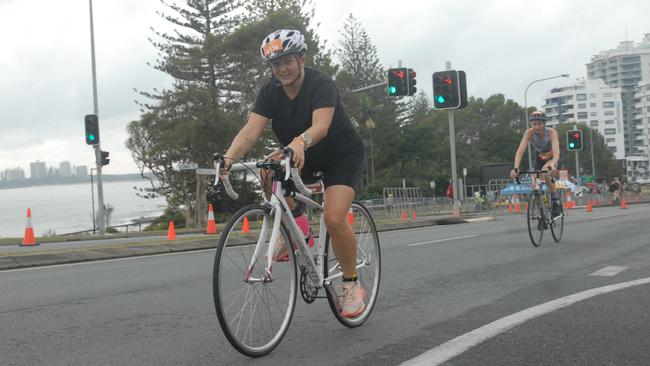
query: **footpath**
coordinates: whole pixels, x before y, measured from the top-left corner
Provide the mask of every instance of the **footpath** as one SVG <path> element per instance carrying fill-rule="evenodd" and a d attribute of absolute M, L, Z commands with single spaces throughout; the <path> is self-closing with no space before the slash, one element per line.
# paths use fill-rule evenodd
<path fill-rule="evenodd" d="M 45 243 L 35 246 L 19 246 L 18 244 L 0 245 L 0 271 L 13 269 L 102 260 L 200 250 L 215 249 L 221 233 L 209 235 L 196 232 L 180 235 L 173 241 L 169 240 L 159 232 L 148 237 L 138 236 L 118 239 L 109 235 L 97 240 L 59 242 L 55 243 Z M 447 216 L 437 216 L 419 217 L 415 220 L 405 221 L 397 219 L 381 220 L 376 221 L 376 225 L 379 232 L 439 225 L 462 224 L 475 222 L 494 221 L 495 216 L 464 216 L 460 218 L 449 215 Z"/>

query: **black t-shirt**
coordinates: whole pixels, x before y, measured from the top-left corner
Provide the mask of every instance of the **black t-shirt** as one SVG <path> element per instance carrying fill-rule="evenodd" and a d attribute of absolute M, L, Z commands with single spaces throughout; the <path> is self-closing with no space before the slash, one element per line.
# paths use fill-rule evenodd
<path fill-rule="evenodd" d="M 275 79 L 264 85 L 258 94 L 253 108 L 253 112 L 272 120 L 272 129 L 281 144 L 286 147 L 295 138 L 311 127 L 313 111 L 320 108 L 335 107 L 334 115 L 326 137 L 306 150 L 306 161 L 317 166 L 328 165 L 344 154 L 355 152 L 364 145 L 345 112 L 338 91 L 334 82 L 330 77 L 316 70 L 305 68 L 305 78 L 298 95 L 291 101 Z"/>

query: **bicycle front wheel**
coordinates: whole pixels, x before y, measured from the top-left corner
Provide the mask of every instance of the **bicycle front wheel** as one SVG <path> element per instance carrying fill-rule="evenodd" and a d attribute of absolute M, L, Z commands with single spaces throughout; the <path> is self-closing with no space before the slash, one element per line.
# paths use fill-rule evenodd
<path fill-rule="evenodd" d="M 538 247 L 541 243 L 544 230 L 545 219 L 543 213 L 543 203 L 541 195 L 532 192 L 529 196 L 529 203 L 527 213 L 527 220 L 529 236 L 534 247 Z"/>
<path fill-rule="evenodd" d="M 289 238 L 285 228 L 280 225 L 281 245 L 275 248 L 273 256 L 279 260 L 273 260 L 271 268 L 267 271 L 267 254 L 272 231 L 273 218 L 270 213 L 270 208 L 262 205 L 249 205 L 237 211 L 222 232 L 216 251 L 213 275 L 213 295 L 216 312 L 224 334 L 233 347 L 243 354 L 252 357 L 264 356 L 273 350 L 282 340 L 290 324 L 295 306 L 297 293 L 297 274 L 294 254 L 289 245 Z"/>
<path fill-rule="evenodd" d="M 552 236 L 555 242 L 559 243 L 561 239 L 563 234 L 564 222 L 564 214 L 563 209 L 561 204 L 560 207 L 560 216 L 554 219 L 551 219 L 551 225 L 550 225 Z"/>
<path fill-rule="evenodd" d="M 331 285 L 327 285 L 326 293 L 331 310 L 339 322 L 348 327 L 356 327 L 364 323 L 370 315 L 376 303 L 379 288 L 381 271 L 381 258 L 379 238 L 375 224 L 367 208 L 358 202 L 353 202 L 351 206 L 352 214 L 347 216 L 355 235 L 357 250 L 357 279 L 364 288 L 366 293 L 365 302 L 365 309 L 355 318 L 342 317 L 338 291 L 342 283 L 342 273 L 340 265 L 332 248 L 330 234 L 326 235 L 325 241 L 324 264 L 324 278 L 339 276 L 331 281 Z"/>

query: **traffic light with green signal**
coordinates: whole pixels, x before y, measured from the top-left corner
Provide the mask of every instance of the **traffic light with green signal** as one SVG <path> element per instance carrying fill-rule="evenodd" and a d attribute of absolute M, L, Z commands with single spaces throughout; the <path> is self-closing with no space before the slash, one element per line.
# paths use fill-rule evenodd
<path fill-rule="evenodd" d="M 408 76 L 408 72 L 407 68 L 393 68 L 388 70 L 388 73 L 387 77 L 388 81 L 387 92 L 388 96 L 405 96 L 409 95 Z"/>
<path fill-rule="evenodd" d="M 86 115 L 84 119 L 85 121 L 85 137 L 87 145 L 94 145 L 99 144 L 99 132 L 98 119 L 97 115 L 92 114 L 90 115 Z"/>
<path fill-rule="evenodd" d="M 437 72 L 433 73 L 433 86 L 434 108 L 439 110 L 448 109 L 457 109 L 464 108 L 467 104 L 466 76 L 464 71 L 450 70 Z"/>
<path fill-rule="evenodd" d="M 570 130 L 568 131 L 567 132 L 567 147 L 569 151 L 579 151 L 583 149 L 583 138 L 582 131 L 580 130 Z"/>

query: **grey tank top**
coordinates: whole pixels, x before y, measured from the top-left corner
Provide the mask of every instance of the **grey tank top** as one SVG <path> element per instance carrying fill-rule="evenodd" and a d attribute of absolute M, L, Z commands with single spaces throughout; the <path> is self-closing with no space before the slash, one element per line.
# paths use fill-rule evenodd
<path fill-rule="evenodd" d="M 545 127 L 544 132 L 544 137 L 542 138 L 536 133 L 533 132 L 532 142 L 537 152 L 548 152 L 552 151 L 552 144 L 551 140 L 549 136 L 549 129 Z"/>

